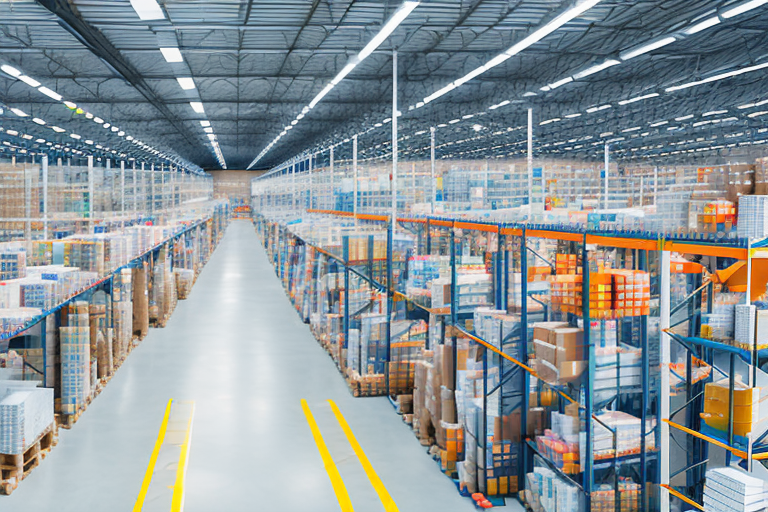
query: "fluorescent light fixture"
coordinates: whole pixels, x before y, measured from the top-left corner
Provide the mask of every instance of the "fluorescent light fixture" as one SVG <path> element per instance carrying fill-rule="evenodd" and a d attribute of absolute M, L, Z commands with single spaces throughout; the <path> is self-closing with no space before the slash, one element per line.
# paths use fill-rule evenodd
<path fill-rule="evenodd" d="M 7 65 L 2 65 L 1 64 L 0 69 L 1 70 L 7 74 L 16 78 L 20 77 L 22 73 L 17 69 L 11 66 Z"/>
<path fill-rule="evenodd" d="M 195 112 L 200 114 L 204 113 L 204 107 L 202 103 L 200 102 L 190 102 L 190 105 Z"/>
<path fill-rule="evenodd" d="M 540 124 L 541 126 L 556 122 L 560 121 L 562 119 L 558 118 L 553 118 L 540 122 Z"/>
<path fill-rule="evenodd" d="M 57 126 L 52 126 L 51 129 L 57 133 L 62 133 L 66 131 L 66 130 Z"/>
<path fill-rule="evenodd" d="M 70 137 L 77 140 L 81 139 L 81 136 L 77 134 L 71 132 Z"/>
<path fill-rule="evenodd" d="M 463 116 L 462 115 L 462 119 L 469 119 L 475 116 L 472 114 L 468 114 Z"/>
<path fill-rule="evenodd" d="M 724 110 L 718 110 L 707 112 L 705 112 L 702 116 L 702 117 L 706 117 L 716 115 L 724 114 L 728 112 L 728 110 L 726 109 Z"/>
<path fill-rule="evenodd" d="M 459 120 L 461 119 L 452 119 L 454 120 L 450 120 L 448 124 L 455 124 L 461 121 Z"/>
<path fill-rule="evenodd" d="M 207 134 L 207 136 L 211 141 L 215 140 L 215 134 L 211 133 L 212 134 Z"/>
<path fill-rule="evenodd" d="M 330 83 L 310 102 L 309 107 L 310 109 L 314 108 L 333 88 L 335 84 Z"/>
<path fill-rule="evenodd" d="M 497 104 L 488 107 L 489 110 L 494 110 L 496 109 L 510 104 L 512 102 L 509 100 L 505 100 Z"/>
<path fill-rule="evenodd" d="M 637 131 L 641 129 L 641 127 L 637 126 L 639 127 L 634 127 L 622 130 L 622 133 L 627 133 Z"/>
<path fill-rule="evenodd" d="M 195 83 L 193 79 L 189 77 L 178 77 L 177 80 L 182 89 L 187 90 L 191 90 L 196 88 Z"/>
<path fill-rule="evenodd" d="M 22 138 L 26 140 L 30 140 L 34 137 L 33 136 L 28 134 L 24 134 L 23 133 Z"/>
<path fill-rule="evenodd" d="M 705 79 L 676 86 L 665 89 L 666 92 L 672 92 L 700 85 L 733 77 L 743 74 L 763 69 L 768 68 L 768 62 L 765 63 L 740 69 L 737 70 L 712 76 Z"/>
<path fill-rule="evenodd" d="M 131 5 L 141 20 L 155 20 L 164 19 L 165 17 L 163 12 L 156 0 L 130 0 Z"/>
<path fill-rule="evenodd" d="M 593 113 L 601 111 L 612 107 L 611 106 L 610 104 L 604 104 L 606 105 L 592 107 L 587 109 L 586 112 L 589 113 Z"/>
<path fill-rule="evenodd" d="M 356 66 L 358 62 L 356 60 L 345 65 L 342 69 L 334 78 L 331 82 L 334 86 L 341 82 Z"/>
<path fill-rule="evenodd" d="M 523 94 L 523 97 L 531 97 L 536 96 L 538 95 L 534 92 L 527 92 Z"/>
<path fill-rule="evenodd" d="M 121 130 L 117 134 L 118 136 L 123 137 L 125 134 L 125 132 Z"/>
<path fill-rule="evenodd" d="M 119 128 L 115 126 L 112 126 L 111 129 L 112 132 L 118 132 L 119 130 Z"/>
<path fill-rule="evenodd" d="M 358 55 L 358 60 L 362 61 L 368 56 L 389 37 L 404 19 L 421 3 L 417 1 L 405 1 L 370 42 L 364 47 Z"/>
<path fill-rule="evenodd" d="M 200 123 L 201 126 L 204 127 L 209 127 L 210 125 L 210 121 L 206 120 L 201 120 Z"/>
<path fill-rule="evenodd" d="M 45 125 L 46 123 L 45 121 L 39 118 L 36 117 L 32 119 L 33 122 L 39 125 Z"/>
<path fill-rule="evenodd" d="M 57 101 L 61 101 L 62 100 L 62 96 L 54 91 L 46 87 L 40 87 L 38 90 L 42 93 L 51 98 Z"/>
<path fill-rule="evenodd" d="M 728 19 L 739 15 L 768 3 L 768 0 L 751 0 L 726 10 L 722 12 L 721 16 L 726 19 Z"/>
<path fill-rule="evenodd" d="M 682 32 L 687 35 L 692 35 L 699 32 L 711 27 L 717 25 L 721 22 L 719 16 L 714 16 L 705 20 L 694 24 Z"/>
<path fill-rule="evenodd" d="M 46 140 L 41 138 L 37 138 L 35 142 L 40 143 L 41 143 L 41 144 L 46 142 Z"/>
<path fill-rule="evenodd" d="M 107 129 L 111 126 L 110 123 L 106 123 L 106 122 L 102 125 L 103 127 L 103 128 Z"/>
<path fill-rule="evenodd" d="M 296 125 L 298 123 L 298 119 L 295 119 L 291 121 L 291 125 Z"/>
<path fill-rule="evenodd" d="M 675 121 L 682 121 L 690 119 L 694 117 L 694 115 L 685 115 L 687 116 L 683 116 L 675 118 Z"/>
<path fill-rule="evenodd" d="M 576 118 L 581 116 L 583 114 L 579 113 L 572 113 L 574 114 L 569 114 L 564 116 L 565 118 L 570 119 Z"/>
<path fill-rule="evenodd" d="M 768 111 L 757 111 L 759 112 L 755 112 L 748 114 L 749 119 L 750 118 L 753 118 L 761 116 L 768 114 Z"/>
<path fill-rule="evenodd" d="M 41 85 L 38 81 L 30 77 L 25 75 L 20 75 L 22 76 L 16 77 L 20 80 L 30 86 L 36 88 Z"/>
<path fill-rule="evenodd" d="M 6 133 L 13 136 L 17 136 L 18 135 L 18 131 L 12 130 L 7 130 Z"/>
<path fill-rule="evenodd" d="M 544 91 L 548 91 L 553 90 L 567 83 L 569 83 L 573 81 L 573 77 L 570 77 L 570 76 L 565 78 L 548 85 L 541 88 L 540 90 Z"/>
<path fill-rule="evenodd" d="M 457 87 L 453 82 L 435 92 L 429 96 L 428 96 L 422 101 L 426 104 L 434 100 L 451 91 Z"/>
<path fill-rule="evenodd" d="M 213 133 L 213 128 L 211 127 L 206 127 L 205 129 L 204 127 L 204 132 L 207 133 Z"/>
<path fill-rule="evenodd" d="M 98 124 L 103 124 L 104 122 L 104 120 L 98 117 L 95 117 L 94 116 L 93 121 Z"/>
<path fill-rule="evenodd" d="M 86 140 L 85 139 L 85 143 L 91 145 L 95 144 L 94 143 L 93 140 L 88 140 L 90 139 Z"/>
<path fill-rule="evenodd" d="M 625 105 L 651 98 L 657 97 L 660 95 L 657 93 L 653 93 L 645 95 L 636 97 L 635 97 L 628 100 L 618 101 L 619 105 Z"/>
<path fill-rule="evenodd" d="M 63 104 L 69 108 L 73 110 L 77 108 L 77 106 L 75 103 L 68 101 L 64 101 Z M 86 118 L 89 115 L 92 117 L 94 116 L 91 114 L 87 114 L 86 113 Z"/>
<path fill-rule="evenodd" d="M 581 79 L 621 63 L 619 60 L 609 59 L 600 64 L 595 65 L 580 72 L 573 75 L 573 79 Z"/>
<path fill-rule="evenodd" d="M 483 128 L 483 126 L 479 124 L 474 124 L 472 127 L 475 132 L 478 132 L 482 130 Z"/>
<path fill-rule="evenodd" d="M 625 61 L 646 53 L 653 51 L 676 41 L 676 37 L 670 36 L 640 46 L 622 53 L 620 56 L 621 60 Z"/>
<path fill-rule="evenodd" d="M 183 58 L 181 53 L 179 49 L 175 47 L 165 47 L 160 49 L 161 53 L 167 62 L 172 63 L 178 63 L 183 62 Z"/>
<path fill-rule="evenodd" d="M 661 121 L 650 124 L 651 127 L 657 127 L 662 126 L 669 123 L 668 121 L 664 120 L 665 121 Z"/>
<path fill-rule="evenodd" d="M 11 113 L 12 112 L 16 115 L 20 117 L 27 117 L 28 115 L 23 111 L 17 108 L 10 108 Z"/>

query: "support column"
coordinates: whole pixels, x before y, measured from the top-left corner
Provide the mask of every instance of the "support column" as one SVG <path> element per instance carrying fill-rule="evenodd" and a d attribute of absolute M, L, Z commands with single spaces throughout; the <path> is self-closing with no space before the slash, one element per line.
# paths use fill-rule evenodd
<path fill-rule="evenodd" d="M 669 425 L 663 420 L 670 420 L 670 396 L 669 392 L 670 374 L 670 360 L 671 356 L 670 345 L 671 338 L 664 331 L 669 328 L 671 307 L 670 300 L 671 255 L 669 251 L 660 251 L 660 266 L 659 270 L 660 284 L 660 350 L 660 394 L 659 417 L 660 432 L 659 473 L 661 483 L 669 485 L 670 481 L 669 449 L 670 441 Z M 660 511 L 669 510 L 669 492 L 664 488 L 660 488 Z"/>
<path fill-rule="evenodd" d="M 609 167 L 610 162 L 609 159 L 609 145 L 605 143 L 604 150 L 604 176 L 603 183 L 604 187 L 603 198 L 603 208 L 608 210 L 608 191 L 609 187 L 608 183 Z"/>
<path fill-rule="evenodd" d="M 528 108 L 528 120 L 527 143 L 527 164 L 528 198 L 528 202 L 529 206 L 532 205 L 533 183 L 533 157 L 532 153 L 533 149 L 533 108 Z"/>
<path fill-rule="evenodd" d="M 122 219 L 121 226 L 123 229 L 125 226 L 125 161 L 120 161 L 120 172 L 121 194 L 121 215 Z"/>
<path fill-rule="evenodd" d="M 398 143 L 397 139 L 398 135 L 398 74 L 397 51 L 393 51 L 393 79 L 392 112 L 392 172 L 391 189 L 392 193 L 391 218 L 393 240 L 396 229 L 397 217 L 397 177 L 398 171 L 397 167 L 398 161 Z"/>
<path fill-rule="evenodd" d="M 49 182 L 48 184 L 49 172 L 48 168 L 49 164 L 49 159 L 47 155 L 43 155 L 41 164 L 42 168 L 42 174 L 43 214 L 43 239 L 47 241 L 49 234 L 48 205 L 48 194 Z"/>
<path fill-rule="evenodd" d="M 357 224 L 357 215 L 358 193 L 358 137 L 356 133 L 353 137 L 353 204 L 352 211 L 354 216 L 355 224 Z"/>
<path fill-rule="evenodd" d="M 331 146 L 330 151 L 330 199 L 329 210 L 335 210 L 334 193 L 334 148 L 335 147 Z"/>
<path fill-rule="evenodd" d="M 88 192 L 89 198 L 88 207 L 89 229 L 89 234 L 93 233 L 94 222 L 93 218 L 94 210 L 94 177 L 93 160 L 93 156 L 88 156 L 87 159 L 88 185 Z"/>
<path fill-rule="evenodd" d="M 435 168 L 436 164 L 435 159 L 435 131 L 436 131 L 435 127 L 430 127 L 430 157 L 431 161 L 430 170 L 430 186 L 431 196 L 430 200 L 431 206 L 430 212 L 434 214 L 435 209 L 436 197 L 436 185 Z"/>

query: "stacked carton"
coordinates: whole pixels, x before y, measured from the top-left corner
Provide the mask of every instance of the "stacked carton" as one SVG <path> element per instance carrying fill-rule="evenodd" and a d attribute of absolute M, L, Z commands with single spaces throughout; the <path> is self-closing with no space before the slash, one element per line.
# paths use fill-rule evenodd
<path fill-rule="evenodd" d="M 91 392 L 91 373 L 90 334 L 88 306 L 88 302 L 74 302 L 70 307 L 70 312 L 68 316 L 68 326 L 60 328 L 61 372 L 61 413 L 66 414 L 75 414 L 83 407 Z"/>
<path fill-rule="evenodd" d="M 744 437 L 753 431 L 760 421 L 760 408 L 768 406 L 768 388 L 750 387 L 737 380 L 734 384 L 733 399 L 733 433 L 737 436 Z M 710 382 L 705 385 L 704 402 L 704 410 L 700 415 L 707 426 L 721 433 L 727 432 L 730 416 L 729 383 L 727 379 L 716 382 Z"/>
<path fill-rule="evenodd" d="M 704 493 L 704 512 L 753 512 L 762 511 L 768 508 L 768 481 L 758 478 L 732 467 L 709 469 L 706 474 L 706 483 Z"/>
<path fill-rule="evenodd" d="M 536 370 L 539 378 L 552 384 L 558 384 L 572 381 L 578 378 L 587 366 L 584 360 L 583 333 L 582 329 L 570 327 L 567 323 L 559 322 L 543 322 L 534 324 L 533 340 L 536 362 Z"/>
<path fill-rule="evenodd" d="M 0 400 L 0 454 L 21 454 L 54 422 L 53 411 L 53 389 L 47 388 L 20 388 L 12 385 L 2 390 L 7 392 Z"/>

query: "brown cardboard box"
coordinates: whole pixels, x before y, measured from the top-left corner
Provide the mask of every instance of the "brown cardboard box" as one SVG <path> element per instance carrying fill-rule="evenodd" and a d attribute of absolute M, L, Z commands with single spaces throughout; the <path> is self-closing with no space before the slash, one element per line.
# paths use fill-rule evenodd
<path fill-rule="evenodd" d="M 454 390 L 455 388 L 454 356 L 452 342 L 448 342 L 443 347 L 441 365 L 441 374 L 442 384 L 450 390 Z"/>
<path fill-rule="evenodd" d="M 533 337 L 534 340 L 540 340 L 545 342 L 554 344 L 554 341 L 550 341 L 550 337 L 553 331 L 558 328 L 564 328 L 569 327 L 569 324 L 564 322 L 540 322 L 533 325 L 534 328 Z"/>
<path fill-rule="evenodd" d="M 536 408 L 530 408 L 527 415 L 527 424 L 526 429 L 528 437 L 533 437 L 537 435 L 542 435 L 547 426 L 547 409 L 538 407 Z"/>
<path fill-rule="evenodd" d="M 510 414 L 505 416 L 498 416 L 494 418 L 494 442 L 504 441 L 519 442 L 521 435 L 521 415 L 520 411 L 515 411 Z"/>
<path fill-rule="evenodd" d="M 457 421 L 457 413 L 454 395 L 453 391 L 443 386 L 441 389 L 441 418 L 444 423 L 455 424 Z"/>
<path fill-rule="evenodd" d="M 587 368 L 587 361 L 565 361 L 558 364 L 560 382 L 572 382 L 577 380 Z"/>
<path fill-rule="evenodd" d="M 553 333 L 555 338 L 554 344 L 557 346 L 557 364 L 566 361 L 575 361 L 583 359 L 583 333 L 582 329 L 568 327 L 555 329 Z"/>

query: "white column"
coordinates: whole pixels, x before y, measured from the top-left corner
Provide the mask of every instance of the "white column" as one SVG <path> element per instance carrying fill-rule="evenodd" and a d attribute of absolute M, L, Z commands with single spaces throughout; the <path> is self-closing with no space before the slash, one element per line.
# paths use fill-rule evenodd
<path fill-rule="evenodd" d="M 660 482 L 669 485 L 670 478 L 669 461 L 669 442 L 670 438 L 669 425 L 662 420 L 669 420 L 670 412 L 670 396 L 669 392 L 670 374 L 670 336 L 663 331 L 669 328 L 671 307 L 670 300 L 670 285 L 671 267 L 670 252 L 662 250 L 660 256 L 660 314 L 661 348 L 660 353 L 661 373 L 660 394 L 661 392 L 660 423 L 661 430 L 660 437 L 661 443 L 659 457 L 661 461 L 661 467 Z M 660 510 L 669 510 L 669 493 L 664 487 L 660 491 L 661 506 Z"/>
<path fill-rule="evenodd" d="M 31 199 L 32 179 L 31 181 L 32 176 L 27 164 L 25 162 L 24 167 L 24 179 L 25 201 L 25 240 L 29 249 L 31 249 L 31 206 L 32 202 Z"/>
<path fill-rule="evenodd" d="M 435 127 L 430 127 L 430 142 L 431 150 L 430 157 L 431 161 L 430 170 L 430 183 L 431 197 L 430 201 L 431 205 L 431 213 L 434 213 L 435 209 L 436 195 L 436 185 L 435 168 L 436 164 L 435 157 Z"/>
<path fill-rule="evenodd" d="M 142 190 L 144 197 L 144 204 L 143 209 L 147 209 L 147 198 L 148 194 L 147 179 L 147 174 L 145 170 L 145 164 L 146 163 L 142 162 L 141 167 Z M 148 213 L 151 213 L 152 207 L 150 206 Z"/>
<path fill-rule="evenodd" d="M 94 213 L 94 179 L 93 160 L 93 156 L 88 156 L 87 159 L 88 184 L 89 202 L 89 233 L 93 233 L 94 221 L 93 217 Z"/>
<path fill-rule="evenodd" d="M 330 151 L 330 202 L 329 209 L 333 210 L 335 206 L 334 199 L 334 148 L 335 147 L 331 146 Z"/>
<path fill-rule="evenodd" d="M 313 174 L 312 176 L 313 168 L 313 154 L 310 154 L 308 162 L 309 168 L 308 167 L 309 177 L 309 209 L 313 209 Z"/>
<path fill-rule="evenodd" d="M 355 221 L 355 225 L 358 222 L 356 217 L 357 213 L 358 195 L 358 137 L 356 133 L 353 137 L 353 209 L 353 213 Z"/>
<path fill-rule="evenodd" d="M 120 172 L 121 194 L 121 214 L 122 220 L 121 227 L 124 228 L 125 226 L 125 161 L 120 161 Z"/>
<path fill-rule="evenodd" d="M 658 167 L 654 167 L 654 180 L 653 203 L 655 207 L 657 203 L 658 181 Z"/>
<path fill-rule="evenodd" d="M 42 179 L 43 211 L 43 239 L 46 240 L 48 239 L 48 189 L 49 185 L 48 180 L 49 173 L 48 169 L 49 163 L 49 159 L 47 155 L 43 155 L 41 164 L 42 170 Z"/>
<path fill-rule="evenodd" d="M 642 207 L 644 202 L 644 176 L 640 176 L 640 207 Z"/>
<path fill-rule="evenodd" d="M 134 207 L 133 209 L 135 218 L 138 214 L 138 191 L 137 180 L 136 161 L 134 160 L 132 164 L 133 186 Z"/>
<path fill-rule="evenodd" d="M 528 203 L 531 207 L 533 200 L 533 157 L 532 153 L 533 149 L 533 112 L 532 108 L 528 108 L 528 120 L 527 143 L 527 165 L 528 187 Z"/>
<path fill-rule="evenodd" d="M 609 187 L 608 183 L 609 167 L 610 162 L 609 159 L 609 145 L 605 143 L 604 150 L 604 179 L 603 208 L 606 209 L 608 208 L 608 191 Z"/>
<path fill-rule="evenodd" d="M 397 52 L 393 50 L 393 84 L 392 107 L 392 180 L 391 184 L 392 192 L 392 202 L 391 207 L 392 211 L 391 215 L 392 231 L 393 237 L 396 229 L 397 219 L 397 176 L 398 172 L 397 168 L 398 158 L 398 144 L 397 140 L 398 134 L 398 79 L 397 72 L 398 68 L 397 59 Z"/>

